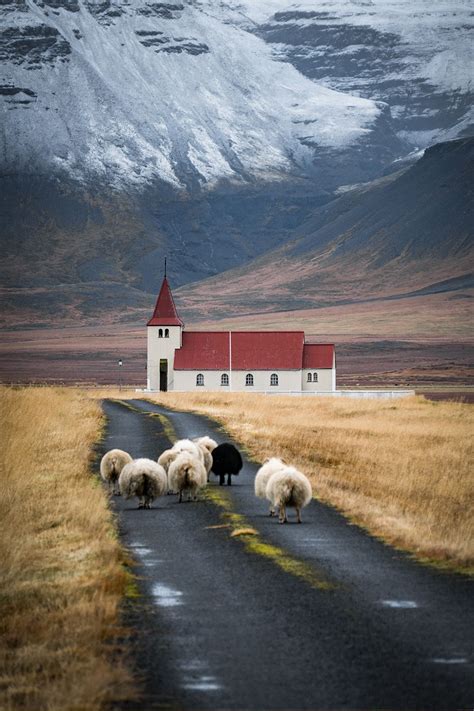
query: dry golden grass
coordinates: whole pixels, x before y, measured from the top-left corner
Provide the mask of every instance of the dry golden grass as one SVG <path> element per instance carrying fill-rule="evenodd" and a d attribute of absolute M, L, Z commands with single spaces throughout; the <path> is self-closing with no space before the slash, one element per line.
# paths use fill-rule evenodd
<path fill-rule="evenodd" d="M 0 508 L 0 708 L 7 710 L 27 709 L 31 711 L 96 711 L 131 693 L 130 679 L 118 646 L 119 607 L 128 581 L 107 500 L 102 488 L 90 472 L 92 445 L 100 435 L 102 418 L 99 404 L 74 389 L 32 388 L 15 389 L 3 387 L 1 420 L 3 457 Z"/>
<path fill-rule="evenodd" d="M 361 400 L 209 393 L 192 394 L 166 393 L 148 397 L 171 408 L 194 410 L 217 419 L 259 462 L 270 456 L 280 456 L 293 463 L 310 476 L 315 495 L 322 500 L 336 506 L 353 520 L 394 545 L 413 552 L 419 557 L 438 561 L 448 566 L 472 572 L 474 564 L 474 520 L 472 514 L 474 499 L 472 468 L 472 441 L 474 410 L 470 405 L 452 402 L 431 402 L 419 397 L 396 400 Z M 137 396 L 121 392 L 122 397 Z"/>

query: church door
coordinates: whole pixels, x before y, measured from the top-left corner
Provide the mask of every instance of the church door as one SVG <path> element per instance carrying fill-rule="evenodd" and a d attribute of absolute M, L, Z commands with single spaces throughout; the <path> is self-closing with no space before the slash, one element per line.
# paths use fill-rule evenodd
<path fill-rule="evenodd" d="M 160 391 L 166 392 L 168 388 L 168 363 L 167 359 L 160 359 Z"/>

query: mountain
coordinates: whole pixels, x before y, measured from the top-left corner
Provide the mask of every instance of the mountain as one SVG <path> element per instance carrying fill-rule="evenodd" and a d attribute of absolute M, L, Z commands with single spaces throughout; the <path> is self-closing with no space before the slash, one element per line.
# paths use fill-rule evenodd
<path fill-rule="evenodd" d="M 368 184 L 343 191 L 339 198 L 315 210 L 313 215 L 295 230 L 295 239 L 240 268 L 180 289 L 177 293 L 187 321 L 281 312 L 412 298 L 412 307 L 416 310 L 416 298 L 439 293 L 450 294 L 453 299 L 473 298 L 468 293 L 474 285 L 473 265 L 474 253 L 474 138 L 467 138 L 436 145 L 428 149 L 414 166 Z"/>
<path fill-rule="evenodd" d="M 301 73 L 327 87 L 385 103 L 390 107 L 390 124 L 403 144 L 419 149 L 434 143 L 466 135 L 472 135 L 474 118 L 473 106 L 474 90 L 472 67 L 474 60 L 472 37 L 472 9 L 469 2 L 390 0 L 348 0 L 315 2 L 311 0 L 290 4 L 284 0 L 261 3 L 246 0 L 243 4 L 248 21 L 243 23 L 272 46 L 274 56 L 294 65 Z"/>
<path fill-rule="evenodd" d="M 434 3 L 421 0 L 336 0 L 289 3 L 282 0 L 176 0 L 158 3 L 151 0 L 2 0 L 0 100 L 3 116 L 0 149 L 0 241 L 4 258 L 1 269 L 6 324 L 82 323 L 94 319 L 128 320 L 155 295 L 161 279 L 164 255 L 168 255 L 170 275 L 174 284 L 190 283 L 238 266 L 293 239 L 300 226 L 309 224 L 318 208 L 331 204 L 336 190 L 348 183 L 369 181 L 399 166 L 406 157 L 445 136 L 453 137 L 470 131 L 468 106 L 471 96 L 468 35 L 471 9 L 468 0 Z"/>

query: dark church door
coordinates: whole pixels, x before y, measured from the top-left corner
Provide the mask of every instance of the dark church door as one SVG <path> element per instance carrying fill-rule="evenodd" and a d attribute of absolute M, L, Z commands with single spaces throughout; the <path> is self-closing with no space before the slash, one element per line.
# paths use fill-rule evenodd
<path fill-rule="evenodd" d="M 168 363 L 167 359 L 160 359 L 160 391 L 167 392 L 168 376 Z"/>

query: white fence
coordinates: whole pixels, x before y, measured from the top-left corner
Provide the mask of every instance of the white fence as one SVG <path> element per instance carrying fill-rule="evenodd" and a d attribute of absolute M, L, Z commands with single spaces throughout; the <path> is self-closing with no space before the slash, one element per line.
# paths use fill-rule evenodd
<path fill-rule="evenodd" d="M 415 395 L 415 390 L 336 390 L 334 391 L 321 391 L 317 392 L 299 391 L 286 391 L 284 392 L 264 391 L 264 394 L 273 395 L 311 396 L 336 397 L 363 398 L 372 399 L 395 398 L 407 397 Z"/>

